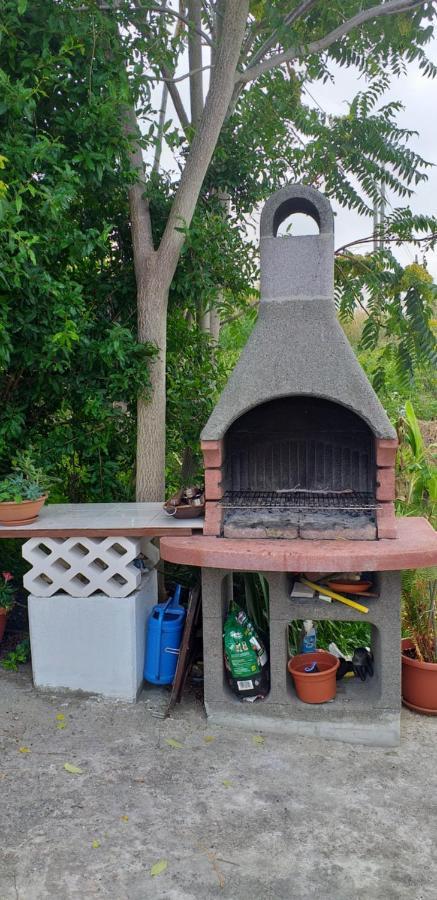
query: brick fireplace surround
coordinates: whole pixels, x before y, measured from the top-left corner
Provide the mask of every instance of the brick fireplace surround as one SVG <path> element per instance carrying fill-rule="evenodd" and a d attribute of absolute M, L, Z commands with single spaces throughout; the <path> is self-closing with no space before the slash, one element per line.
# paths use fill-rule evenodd
<path fill-rule="evenodd" d="M 329 201 L 309 186 L 289 185 L 271 197 L 262 211 L 260 230 L 261 268 L 261 298 L 258 322 L 221 397 L 201 435 L 205 475 L 206 512 L 203 535 L 165 537 L 161 541 L 161 557 L 171 562 L 202 567 L 205 703 L 209 719 L 230 726 L 326 737 L 356 743 L 396 746 L 400 737 L 400 571 L 437 564 L 437 537 L 426 519 L 394 517 L 396 434 L 336 319 L 333 292 L 334 228 Z M 363 684 L 354 678 L 339 682 L 336 701 L 313 707 L 297 700 L 287 670 L 288 651 L 287 630 L 290 621 L 304 618 L 370 622 L 376 675 Z M 270 693 L 262 702 L 242 703 L 228 689 L 224 670 L 222 639 L 223 624 L 232 595 L 233 572 L 262 571 L 270 590 Z M 370 611 L 365 615 L 339 604 L 289 598 L 289 573 L 371 571 L 377 596 L 365 601 Z M 318 236 L 277 237 L 280 224 L 293 213 L 309 214 L 319 225 Z"/>

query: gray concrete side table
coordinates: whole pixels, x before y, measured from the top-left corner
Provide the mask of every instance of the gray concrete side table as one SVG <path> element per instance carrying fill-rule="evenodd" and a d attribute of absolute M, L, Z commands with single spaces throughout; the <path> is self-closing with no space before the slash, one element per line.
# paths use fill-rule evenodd
<path fill-rule="evenodd" d="M 0 526 L 0 538 L 27 538 L 22 553 L 30 568 L 23 578 L 24 586 L 29 592 L 29 621 L 34 683 L 37 688 L 80 690 L 113 699 L 135 701 L 142 686 L 147 616 L 153 605 L 158 602 L 156 564 L 160 553 L 150 542 L 151 538 L 166 535 L 191 535 L 195 530 L 202 531 L 202 519 L 177 520 L 166 515 L 160 503 L 101 504 L 66 504 L 45 506 L 36 522 L 26 526 Z M 134 562 L 141 553 L 146 557 L 146 568 L 139 568 Z"/>

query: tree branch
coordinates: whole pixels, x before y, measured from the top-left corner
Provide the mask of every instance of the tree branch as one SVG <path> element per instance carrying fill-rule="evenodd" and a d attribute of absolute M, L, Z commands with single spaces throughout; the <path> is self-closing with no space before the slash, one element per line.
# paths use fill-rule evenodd
<path fill-rule="evenodd" d="M 146 4 L 136 3 L 137 10 L 143 12 L 148 12 L 157 13 L 161 15 L 169 15 L 175 17 L 181 22 L 187 25 L 191 29 L 197 32 L 205 41 L 209 46 L 213 47 L 213 42 L 208 34 L 199 26 L 193 25 L 193 20 L 179 12 L 168 7 L 164 9 L 158 6 Z"/>
<path fill-rule="evenodd" d="M 195 75 L 204 71 L 212 69 L 213 67 L 209 65 L 201 66 L 195 69 L 191 69 L 183 75 L 176 77 L 168 77 L 163 79 L 168 83 L 175 84 L 189 78 L 191 79 L 193 75 Z M 153 79 L 152 75 L 150 80 L 154 80 Z"/>
<path fill-rule="evenodd" d="M 129 200 L 135 274 L 138 284 L 143 270 L 144 252 L 150 257 L 154 252 L 150 213 L 148 200 L 144 197 L 145 187 L 144 166 L 142 150 L 138 140 L 140 131 L 134 109 L 130 107 L 124 110 L 123 125 L 124 133 L 129 140 L 131 147 L 131 167 L 136 175 L 136 180 L 129 190 Z"/>
<path fill-rule="evenodd" d="M 188 11 L 191 26 L 188 35 L 189 68 L 191 73 L 190 76 L 190 96 L 191 122 L 192 126 L 197 127 L 203 111 L 203 85 L 202 46 L 200 33 L 201 17 L 201 7 L 200 0 L 188 0 Z"/>
<path fill-rule="evenodd" d="M 283 26 L 289 26 L 311 9 L 319 0 L 303 0 L 297 8 L 284 17 Z M 280 28 L 277 28 L 258 50 L 250 62 L 250 66 L 256 65 L 274 45 L 281 30 Z"/>
<path fill-rule="evenodd" d="M 266 72 L 282 64 L 303 56 L 315 54 L 324 50 L 354 29 L 364 24 L 368 21 L 383 16 L 390 16 L 405 11 L 411 11 L 425 4 L 428 0 L 387 0 L 387 2 L 360 12 L 330 32 L 322 38 L 299 47 L 292 47 L 285 51 L 276 54 L 256 65 L 251 65 L 243 72 L 237 74 L 235 80 L 236 84 L 250 82 Z"/>
<path fill-rule="evenodd" d="M 157 173 L 159 170 L 163 144 L 163 136 L 166 114 L 167 104 L 169 92 L 169 87 L 165 82 L 162 87 L 161 106 L 159 111 L 158 128 L 152 171 Z"/>
<path fill-rule="evenodd" d="M 174 84 L 172 74 L 169 68 L 164 63 L 160 66 L 163 79 L 168 86 L 168 91 L 172 100 L 174 107 L 183 131 L 186 133 L 189 126 L 189 120 L 187 115 L 178 90 Z M 137 12 L 145 12 L 146 8 L 141 6 L 139 0 L 134 0 Z M 164 0 L 161 7 L 156 7 L 156 11 L 164 12 L 169 11 Z M 182 27 L 181 23 L 177 21 L 175 31 L 175 37 L 178 36 Z M 159 80 L 155 77 L 143 76 L 145 79 L 154 81 Z M 137 27 L 142 34 L 141 27 L 143 24 L 143 20 Z"/>
<path fill-rule="evenodd" d="M 158 265 L 165 267 L 168 283 L 172 279 L 185 238 L 183 231 L 190 225 L 204 178 L 213 154 L 222 127 L 233 90 L 235 74 L 245 30 L 249 7 L 249 0 L 226 0 L 221 38 L 208 94 L 200 123 L 193 140 L 190 151 L 158 251 Z"/>
<path fill-rule="evenodd" d="M 185 133 L 189 127 L 189 119 L 184 107 L 182 100 L 171 73 L 169 69 L 163 64 L 161 68 L 163 79 L 168 88 L 169 93 L 179 119 L 181 126 Z"/>
<path fill-rule="evenodd" d="M 168 85 L 164 83 L 162 90 L 161 101 L 161 106 L 159 114 L 157 134 L 152 171 L 154 172 L 158 172 L 162 153 L 163 143 L 163 138 L 166 114 L 168 98 L 169 94 Z M 162 0 L 161 4 L 163 11 L 167 5 L 167 0 Z"/>
<path fill-rule="evenodd" d="M 432 232 L 421 237 L 414 237 L 414 236 L 402 238 L 395 235 L 389 236 L 386 234 L 382 234 L 381 237 L 385 243 L 394 243 L 398 245 L 409 243 L 415 245 L 422 243 L 429 243 L 437 241 L 437 232 Z M 375 235 L 373 234 L 366 237 L 357 239 L 347 243 L 335 250 L 335 255 L 339 255 L 353 247 L 359 245 L 371 243 L 373 242 Z"/>

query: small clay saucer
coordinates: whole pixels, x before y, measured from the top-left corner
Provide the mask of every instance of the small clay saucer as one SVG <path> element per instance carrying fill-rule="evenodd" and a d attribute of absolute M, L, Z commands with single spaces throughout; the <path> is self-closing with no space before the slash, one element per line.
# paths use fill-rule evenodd
<path fill-rule="evenodd" d="M 413 711 L 423 714 L 431 716 L 437 716 L 437 709 L 431 709 L 420 707 L 409 702 L 402 698 L 403 705 L 407 707 Z"/>

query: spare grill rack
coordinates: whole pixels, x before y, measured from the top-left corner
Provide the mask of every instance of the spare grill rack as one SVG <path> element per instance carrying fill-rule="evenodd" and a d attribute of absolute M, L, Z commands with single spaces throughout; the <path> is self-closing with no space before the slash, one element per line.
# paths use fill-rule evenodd
<path fill-rule="evenodd" d="M 324 492 L 303 490 L 283 491 L 246 491 L 226 491 L 219 504 L 226 509 L 284 509 L 305 510 L 309 509 L 346 510 L 372 510 L 379 506 L 373 494 L 353 491 L 342 492 L 328 491 Z"/>

